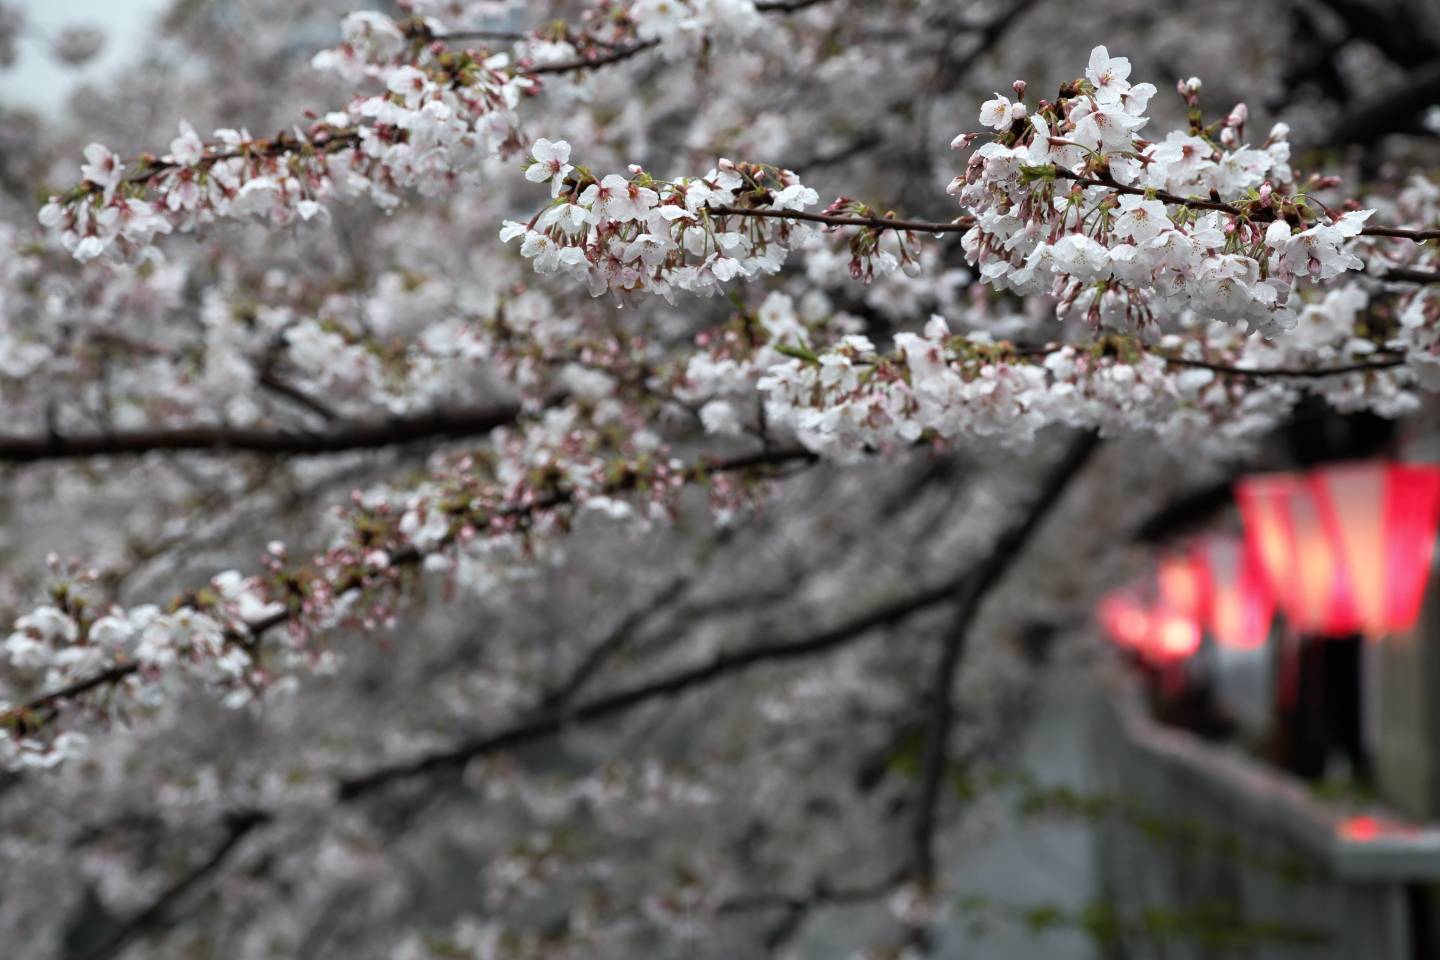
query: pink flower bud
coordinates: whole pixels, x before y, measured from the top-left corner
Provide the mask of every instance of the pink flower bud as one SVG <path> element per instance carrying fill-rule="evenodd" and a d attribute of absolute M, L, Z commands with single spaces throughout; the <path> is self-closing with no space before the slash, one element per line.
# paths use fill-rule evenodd
<path fill-rule="evenodd" d="M 1018 99 L 1023 99 L 1027 88 L 1027 83 L 1022 80 L 1017 80 L 1011 85 Z"/>

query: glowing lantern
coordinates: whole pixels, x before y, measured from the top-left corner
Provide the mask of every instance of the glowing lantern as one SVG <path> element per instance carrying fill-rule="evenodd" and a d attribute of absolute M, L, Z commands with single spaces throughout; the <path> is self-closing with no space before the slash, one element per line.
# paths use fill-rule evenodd
<path fill-rule="evenodd" d="M 1122 647 L 1139 651 L 1147 647 L 1151 633 L 1151 619 L 1149 611 L 1129 592 L 1122 590 L 1112 592 L 1102 599 L 1098 609 L 1099 619 L 1112 638 Z"/>
<path fill-rule="evenodd" d="M 1204 593 L 1207 599 L 1204 621 L 1220 646 L 1237 650 L 1252 650 L 1261 647 L 1268 639 L 1274 608 L 1274 598 L 1266 583 L 1257 558 L 1239 539 L 1212 537 L 1197 548 L 1205 580 Z"/>
<path fill-rule="evenodd" d="M 1101 623 L 1118 645 L 1135 651 L 1143 658 L 1153 663 L 1170 663 L 1188 658 L 1198 650 L 1202 639 L 1200 625 L 1193 617 L 1163 607 L 1151 607 L 1142 602 L 1133 590 L 1119 590 L 1108 594 L 1100 603 L 1098 613 Z"/>
<path fill-rule="evenodd" d="M 1417 620 L 1429 574 L 1440 511 L 1440 466 L 1372 463 L 1337 464 L 1314 472 L 1310 478 L 1314 497 L 1330 540 L 1337 548 L 1353 589 L 1354 608 L 1359 628 L 1373 636 L 1411 629 Z"/>
<path fill-rule="evenodd" d="M 1192 551 L 1173 554 L 1161 560 L 1157 573 L 1157 583 L 1163 606 L 1197 621 L 1202 618 L 1206 603 L 1206 580 L 1202 557 Z"/>
<path fill-rule="evenodd" d="M 1243 478 L 1236 484 L 1236 497 L 1244 523 L 1246 540 L 1288 621 L 1301 633 L 1328 635 L 1353 633 L 1360 627 L 1342 555 L 1330 537 L 1317 501 L 1304 477 L 1296 474 L 1272 474 Z"/>
<path fill-rule="evenodd" d="M 1162 607 L 1152 612 L 1152 632 L 1149 652 L 1154 659 L 1164 662 L 1170 662 L 1187 659 L 1200 648 L 1202 637 L 1201 625 L 1191 616 Z"/>

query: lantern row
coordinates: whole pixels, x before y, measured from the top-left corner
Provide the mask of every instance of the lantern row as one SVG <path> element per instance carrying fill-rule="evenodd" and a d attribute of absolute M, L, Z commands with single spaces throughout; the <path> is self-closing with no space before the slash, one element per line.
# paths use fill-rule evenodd
<path fill-rule="evenodd" d="M 1430 570 L 1440 512 L 1440 465 L 1360 462 L 1330 465 L 1307 473 L 1274 473 L 1239 479 L 1234 490 L 1244 530 L 1244 537 L 1206 536 L 1162 558 L 1152 582 L 1127 586 L 1103 597 L 1097 612 L 1102 625 L 1117 643 L 1153 662 L 1171 662 L 1189 657 L 1198 649 L 1206 631 L 1224 648 L 1252 651 L 1266 643 L 1276 609 L 1299 634 L 1324 637 L 1362 633 L 1374 638 L 1410 630 L 1418 619 Z"/>

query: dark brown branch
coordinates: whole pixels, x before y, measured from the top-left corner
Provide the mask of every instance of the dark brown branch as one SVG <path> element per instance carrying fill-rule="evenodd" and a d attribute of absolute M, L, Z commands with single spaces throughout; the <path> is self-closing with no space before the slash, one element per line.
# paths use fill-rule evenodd
<path fill-rule="evenodd" d="M 426 41 L 435 41 L 440 43 L 478 41 L 515 42 L 523 42 L 535 39 L 533 34 L 516 31 L 488 30 L 468 30 L 448 31 L 441 33 L 433 33 L 427 30 L 420 34 Z"/>
<path fill-rule="evenodd" d="M 1238 217 L 1245 217 L 1256 222 L 1268 222 L 1274 219 L 1273 211 L 1266 209 L 1257 209 L 1248 212 L 1233 204 L 1197 198 L 1183 197 L 1164 191 L 1157 191 L 1153 197 L 1165 203 L 1200 210 L 1215 211 Z M 1406 239 L 1419 243 L 1440 238 L 1440 229 L 1408 228 L 1379 225 L 1368 225 L 1361 228 L 1360 235 L 1364 236 Z M 1150 195 L 1147 189 L 1121 184 L 1111 179 L 1098 179 L 1079 175 L 1057 166 L 1054 173 L 1056 178 L 1072 181 L 1081 186 L 1102 188 L 1116 193 L 1143 196 Z"/>
<path fill-rule="evenodd" d="M 1440 228 L 1425 229 L 1393 227 L 1381 225 L 1363 227 L 1359 235 L 1363 236 L 1407 239 L 1418 243 L 1433 240 L 1440 239 Z"/>
<path fill-rule="evenodd" d="M 47 710 L 62 701 L 80 696 L 102 686 L 112 685 L 136 672 L 138 665 L 133 662 L 116 665 L 89 677 L 82 679 L 39 696 L 17 709 L 19 713 L 26 714 Z"/>
<path fill-rule="evenodd" d="M 1386 281 L 1425 284 L 1440 283 L 1440 271 L 1424 270 L 1397 267 L 1386 269 L 1378 274 L 1379 278 Z"/>
<path fill-rule="evenodd" d="M 645 622 L 666 608 L 682 595 L 691 582 L 691 576 L 683 574 L 675 577 L 647 603 L 637 607 L 624 617 L 606 636 L 603 640 L 590 649 L 565 680 L 542 698 L 539 710 L 543 713 L 553 710 L 562 710 L 623 646 L 629 641 Z"/>
<path fill-rule="evenodd" d="M 616 48 L 600 55 L 555 63 L 538 65 L 527 68 L 523 72 L 533 75 L 560 74 L 570 73 L 625 61 L 658 45 L 658 41 L 650 40 Z"/>
<path fill-rule="evenodd" d="M 803 895 L 786 894 L 779 892 L 761 892 L 741 895 L 720 903 L 716 909 L 717 914 L 744 913 L 779 909 L 784 910 L 809 909 L 819 905 L 863 902 L 885 896 L 902 877 L 896 876 L 883 879 L 874 883 L 852 887 L 832 887 L 822 881 L 817 883 L 811 893 Z"/>
<path fill-rule="evenodd" d="M 1282 378 L 1309 379 L 1350 374 L 1382 371 L 1404 366 L 1407 361 L 1405 357 L 1388 356 L 1381 359 L 1358 362 L 1330 367 L 1304 368 L 1269 367 L 1242 368 L 1206 361 L 1156 354 L 1169 365 L 1209 370 L 1225 376 L 1252 378 Z"/>
<path fill-rule="evenodd" d="M 912 825 L 910 875 L 923 888 L 929 888 L 934 880 L 936 828 L 940 794 L 948 761 L 950 739 L 955 717 L 954 692 L 970 629 L 991 590 L 1005 577 L 1100 442 L 1094 433 L 1086 433 L 1073 441 L 1058 464 L 1049 473 L 1039 493 L 1023 517 L 1002 534 L 981 566 L 963 582 L 954 620 L 948 628 L 928 706 L 929 712 L 925 729 L 920 782 Z"/>
<path fill-rule="evenodd" d="M 854 226 L 878 230 L 892 230 L 925 233 L 965 232 L 974 226 L 974 218 L 966 215 L 947 222 L 910 220 L 886 218 L 852 217 L 765 208 L 742 208 L 730 206 L 711 206 L 706 209 L 713 215 L 774 218 L 817 223 L 834 227 Z M 1273 218 L 1273 214 L 1264 210 L 1247 212 L 1232 204 L 1197 198 L 1183 197 L 1160 190 L 1154 197 L 1166 203 L 1201 210 L 1214 211 L 1265 223 Z M 1362 227 L 1361 236 L 1407 239 L 1417 243 L 1440 238 L 1440 229 L 1409 228 L 1376 225 Z M 1111 181 L 1085 177 L 1057 168 L 1054 175 L 1059 179 L 1069 180 L 1081 186 L 1102 188 L 1123 194 L 1149 196 L 1148 190 Z"/>
<path fill-rule="evenodd" d="M 82 955 L 84 960 L 107 960 L 117 955 L 136 939 L 165 922 L 172 908 L 205 879 L 219 870 L 236 850 L 247 835 L 270 820 L 270 815 L 257 811 L 249 811 L 235 815 L 227 821 L 225 838 L 206 860 L 191 870 L 169 887 L 145 909 L 127 921 L 96 948 Z"/>
<path fill-rule="evenodd" d="M 905 878 L 899 873 L 872 883 L 851 887 L 833 887 L 821 879 L 817 880 L 811 892 L 805 895 L 795 895 L 778 892 L 764 892 L 742 895 L 723 902 L 716 909 L 716 914 L 725 915 L 778 911 L 783 914 L 779 924 L 769 931 L 764 938 L 767 949 L 772 953 L 793 936 L 810 913 L 825 906 L 852 905 L 871 902 L 885 897 Z"/>
<path fill-rule="evenodd" d="M 482 435 L 515 421 L 520 409 L 510 404 L 471 410 L 437 411 L 381 422 L 334 427 L 323 432 L 303 433 L 221 427 L 199 427 L 127 431 L 92 436 L 0 437 L 0 463 L 28 463 L 50 460 L 165 452 L 255 453 L 273 455 L 321 455 L 399 445 L 423 440 L 463 438 Z"/>
<path fill-rule="evenodd" d="M 270 369 L 264 369 L 256 380 L 258 385 L 319 416 L 324 420 L 331 421 L 338 419 L 336 413 L 327 405 L 281 378 Z"/>
<path fill-rule="evenodd" d="M 778 663 L 809 657 L 846 646 L 878 629 L 904 621 L 911 616 L 950 601 L 963 579 L 957 577 L 908 597 L 886 603 L 824 631 L 799 639 L 756 645 L 718 655 L 710 662 L 601 696 L 566 711 L 553 711 L 491 734 L 411 760 L 389 765 L 342 781 L 338 790 L 341 801 L 353 801 L 391 783 L 440 771 L 457 769 L 477 756 L 510 749 L 555 734 L 567 723 L 586 723 L 616 715 L 656 699 L 675 697 L 763 663 Z"/>
<path fill-rule="evenodd" d="M 1128 539 L 1137 543 L 1157 544 L 1172 540 L 1210 521 L 1213 516 L 1233 503 L 1233 483 L 1240 474 L 1239 469 L 1233 469 L 1216 482 L 1186 492 L 1149 515 L 1134 527 Z"/>
<path fill-rule="evenodd" d="M 760 12 L 771 12 L 783 14 L 796 13 L 830 0 L 758 0 L 754 5 L 756 10 Z"/>
<path fill-rule="evenodd" d="M 723 216 L 744 216 L 785 219 L 817 223 L 836 227 L 855 226 L 881 230 L 892 230 L 933 233 L 965 232 L 975 224 L 973 218 L 967 216 L 946 222 L 922 221 L 897 219 L 838 216 L 768 208 L 741 208 L 726 206 L 711 206 L 706 209 L 712 214 Z"/>

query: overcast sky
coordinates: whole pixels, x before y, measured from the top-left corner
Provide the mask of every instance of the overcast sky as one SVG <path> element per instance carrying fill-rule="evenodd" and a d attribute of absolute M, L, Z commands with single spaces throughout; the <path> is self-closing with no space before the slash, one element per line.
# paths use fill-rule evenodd
<path fill-rule="evenodd" d="M 0 96 L 8 103 L 25 105 L 43 111 L 61 108 L 71 87 L 81 78 L 94 78 L 137 56 L 153 18 L 166 6 L 168 0 L 11 0 L 24 11 L 26 26 L 19 45 L 19 59 L 15 66 L 0 73 Z M 49 42 L 63 27 L 82 24 L 100 27 L 107 35 L 107 43 L 100 56 L 81 70 L 60 66 L 45 53 Z"/>

